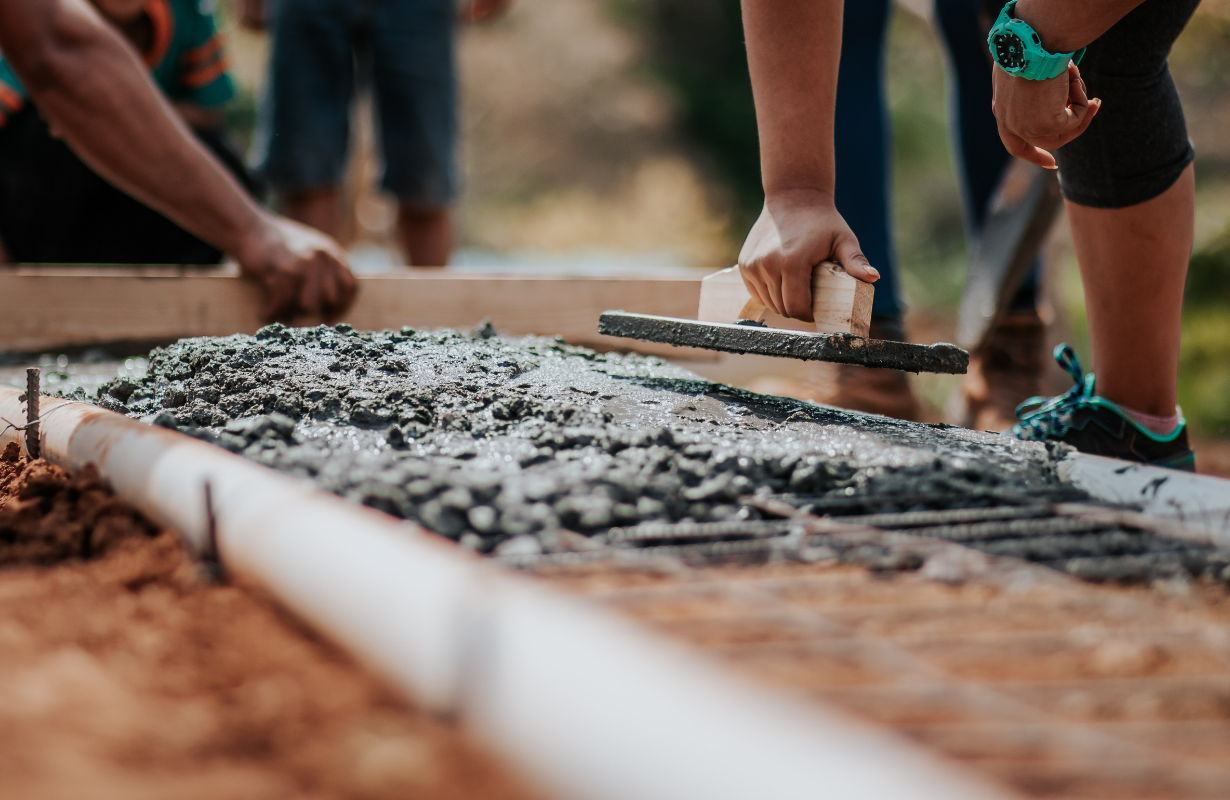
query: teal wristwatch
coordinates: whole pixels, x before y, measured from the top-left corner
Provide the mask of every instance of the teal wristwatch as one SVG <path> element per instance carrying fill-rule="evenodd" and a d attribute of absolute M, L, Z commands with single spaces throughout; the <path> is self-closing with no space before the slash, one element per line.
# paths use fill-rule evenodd
<path fill-rule="evenodd" d="M 1013 17 L 1017 0 L 1005 4 L 988 37 L 988 44 L 992 58 L 1001 69 L 1013 76 L 1031 80 L 1046 80 L 1056 77 L 1065 71 L 1070 60 L 1079 63 L 1087 48 L 1071 53 L 1052 54 L 1042 48 L 1039 36 L 1029 24 Z"/>

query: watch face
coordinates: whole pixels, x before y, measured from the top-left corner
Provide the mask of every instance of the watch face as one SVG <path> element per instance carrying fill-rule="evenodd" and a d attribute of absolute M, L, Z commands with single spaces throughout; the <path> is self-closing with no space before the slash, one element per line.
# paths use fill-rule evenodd
<path fill-rule="evenodd" d="M 1023 43 L 1018 36 L 1012 33 L 1000 33 L 993 38 L 997 61 L 1002 68 L 1009 69 L 1023 69 L 1027 64 Z"/>

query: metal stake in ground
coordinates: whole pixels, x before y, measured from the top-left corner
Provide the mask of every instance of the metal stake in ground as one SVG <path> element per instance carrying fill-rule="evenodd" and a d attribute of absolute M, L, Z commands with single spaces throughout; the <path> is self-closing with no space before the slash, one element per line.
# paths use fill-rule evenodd
<path fill-rule="evenodd" d="M 217 519 L 214 506 L 212 483 L 207 480 L 204 484 L 204 506 L 206 515 L 207 529 L 206 549 L 201 555 L 201 562 L 202 570 L 209 579 L 216 582 L 225 582 L 227 577 L 225 569 L 220 560 L 217 538 Z"/>
<path fill-rule="evenodd" d="M 25 396 L 27 413 L 26 418 L 26 448 L 28 456 L 31 460 L 38 458 L 40 454 L 39 429 L 38 427 L 39 411 L 40 371 L 38 367 L 27 368 L 27 388 Z"/>

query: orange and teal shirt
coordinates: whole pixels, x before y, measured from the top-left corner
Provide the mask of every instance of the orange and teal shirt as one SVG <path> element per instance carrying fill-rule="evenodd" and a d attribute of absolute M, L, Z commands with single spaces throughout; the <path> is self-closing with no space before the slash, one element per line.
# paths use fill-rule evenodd
<path fill-rule="evenodd" d="M 216 0 L 150 0 L 145 10 L 153 27 L 152 43 L 148 51 L 139 55 L 150 70 L 154 80 L 172 102 L 185 102 L 208 108 L 220 106 L 233 98 L 236 90 L 230 74 L 222 36 L 213 13 Z M 24 88 L 6 61 L 0 58 L 0 126 L 4 125 L 10 116 L 22 108 L 27 98 Z"/>

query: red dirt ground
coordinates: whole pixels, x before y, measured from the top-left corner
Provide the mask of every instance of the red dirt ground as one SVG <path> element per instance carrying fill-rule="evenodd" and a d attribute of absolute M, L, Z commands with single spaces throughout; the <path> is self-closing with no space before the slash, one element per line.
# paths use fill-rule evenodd
<path fill-rule="evenodd" d="M 469 744 L 458 729 L 416 709 L 336 649 L 314 635 L 255 588 L 209 582 L 171 531 L 158 531 L 100 484 L 95 473 L 85 470 L 75 477 L 40 460 L 27 465 L 13 447 L 0 458 L 0 779 L 0 798 L 135 800 L 150 798 L 304 799 L 345 798 L 531 798 L 507 769 Z"/>

